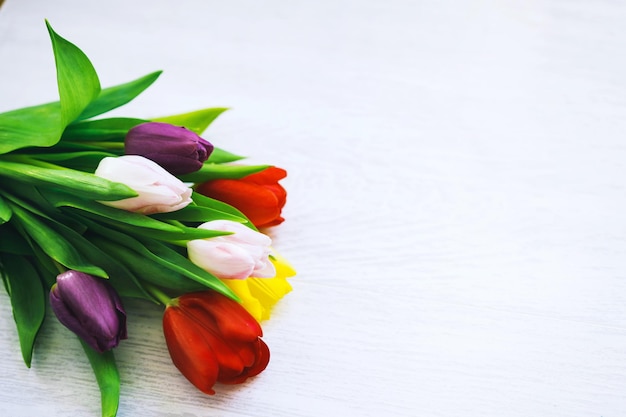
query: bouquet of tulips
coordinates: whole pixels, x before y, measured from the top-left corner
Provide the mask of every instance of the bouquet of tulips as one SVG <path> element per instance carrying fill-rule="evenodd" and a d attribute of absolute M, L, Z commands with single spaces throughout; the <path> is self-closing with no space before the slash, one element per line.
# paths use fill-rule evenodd
<path fill-rule="evenodd" d="M 10 298 L 24 362 L 30 367 L 34 344 L 48 305 L 61 323 L 79 337 L 100 386 L 103 416 L 116 416 L 121 384 L 112 349 L 128 336 L 123 299 L 133 297 L 164 305 L 163 331 L 172 362 L 197 389 L 212 395 L 215 383 L 238 384 L 266 369 L 270 352 L 263 340 L 259 322 L 268 318 L 271 307 L 292 288 L 286 279 L 296 273 L 272 247 L 270 238 L 258 230 L 280 224 L 287 193 L 279 183 L 287 172 L 274 166 L 233 164 L 243 158 L 219 148 L 199 136 L 225 108 L 211 108 L 149 120 L 134 118 L 100 116 L 131 101 L 158 78 L 160 71 L 118 86 L 102 89 L 92 64 L 79 48 L 56 33 L 46 21 L 54 52 L 60 101 L 0 113 L 0 273 Z"/>

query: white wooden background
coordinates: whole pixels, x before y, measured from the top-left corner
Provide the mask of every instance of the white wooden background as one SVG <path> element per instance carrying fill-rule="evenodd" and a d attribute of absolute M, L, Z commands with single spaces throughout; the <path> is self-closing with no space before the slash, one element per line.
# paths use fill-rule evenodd
<path fill-rule="evenodd" d="M 263 326 L 273 355 L 267 371 L 242 387 L 220 387 L 213 398 L 197 392 L 170 363 L 161 332 L 160 309 L 139 303 L 129 303 L 129 338 L 116 350 L 123 385 L 119 416 L 271 416 L 622 417 L 626 409 L 626 3 L 613 0 L 543 0 L 393 1 L 117 0 L 7 0 L 0 10 L 0 111 L 47 101 L 55 98 L 54 68 L 44 18 L 62 35 L 77 43 L 91 58 L 105 87 L 160 69 L 165 71 L 161 79 L 134 103 L 114 114 L 149 117 L 211 106 L 232 106 L 210 129 L 207 137 L 228 150 L 252 156 L 251 162 L 273 163 L 289 170 L 286 222 L 272 231 L 276 246 L 298 269 L 292 291 Z M 38 341 L 32 369 L 23 366 L 7 297 L 0 297 L 0 416 L 98 416 L 99 395 L 89 366 L 70 334 L 50 316 Z"/>

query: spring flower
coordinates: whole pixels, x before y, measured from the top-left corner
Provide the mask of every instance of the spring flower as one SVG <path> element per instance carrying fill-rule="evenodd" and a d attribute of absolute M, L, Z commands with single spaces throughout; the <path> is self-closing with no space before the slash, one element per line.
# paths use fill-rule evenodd
<path fill-rule="evenodd" d="M 274 266 L 269 259 L 271 239 L 265 235 L 236 222 L 225 220 L 216 220 L 201 224 L 198 228 L 220 231 L 232 232 L 232 234 L 213 238 L 192 240 L 187 242 L 188 256 L 192 262 L 219 278 L 230 279 L 244 279 L 251 276 L 260 278 L 273 277 L 276 272 Z"/>
<path fill-rule="evenodd" d="M 107 157 L 102 159 L 94 174 L 105 179 L 125 184 L 137 192 L 138 196 L 116 201 L 100 201 L 104 204 L 129 211 L 138 212 L 144 214 L 162 213 L 175 211 L 185 207 L 191 202 L 192 190 L 182 182 L 153 161 L 138 155 L 126 155 L 118 157 Z"/>
<path fill-rule="evenodd" d="M 286 260 L 277 253 L 273 251 L 270 256 L 270 260 L 276 269 L 276 275 L 271 278 L 250 278 L 243 280 L 233 280 L 227 279 L 221 281 L 226 285 L 238 296 L 244 308 L 259 322 L 269 319 L 271 308 L 285 295 L 290 292 L 292 288 L 287 279 L 293 276 L 297 273 Z"/>
<path fill-rule="evenodd" d="M 262 171 L 239 179 L 218 179 L 205 182 L 196 186 L 196 192 L 227 203 L 235 207 L 248 217 L 253 224 L 258 227 L 265 227 L 277 225 L 285 221 L 281 216 L 281 212 L 286 202 L 286 190 L 277 182 L 287 176 L 286 170 L 276 167 L 270 167 Z"/>
<path fill-rule="evenodd" d="M 213 385 L 217 382 L 232 384 L 242 383 L 249 377 L 255 376 L 265 369 L 269 361 L 269 350 L 266 344 L 261 340 L 262 330 L 259 324 L 239 303 L 213 291 L 205 291 L 185 294 L 171 301 L 166 308 L 163 318 L 163 330 L 169 352 L 174 364 L 187 379 L 201 391 L 208 394 L 214 394 Z"/>
<path fill-rule="evenodd" d="M 119 296 L 110 284 L 104 280 L 78 271 L 71 270 L 58 275 L 56 281 L 50 292 L 50 303 L 53 311 L 61 323 L 76 334 L 95 350 L 101 353 L 117 346 L 120 340 L 127 339 L 126 314 Z"/>
<path fill-rule="evenodd" d="M 191 173 L 200 169 L 213 150 L 213 145 L 193 132 L 185 128 L 159 122 L 149 122 L 135 126 L 128 131 L 125 140 L 125 154 L 141 155 L 155 162 L 174 175 L 179 175 Z"/>

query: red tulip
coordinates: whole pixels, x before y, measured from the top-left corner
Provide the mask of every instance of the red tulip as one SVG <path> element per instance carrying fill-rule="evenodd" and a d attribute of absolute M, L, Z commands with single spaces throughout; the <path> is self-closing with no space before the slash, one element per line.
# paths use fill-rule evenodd
<path fill-rule="evenodd" d="M 256 227 L 265 227 L 277 225 L 285 221 L 281 216 L 281 212 L 286 202 L 286 190 L 277 182 L 286 177 L 287 173 L 284 169 L 276 167 L 270 167 L 262 171 L 239 179 L 222 179 L 212 180 L 198 185 L 196 189 L 199 193 L 224 202 L 234 206 L 247 216 Z"/>
<path fill-rule="evenodd" d="M 242 383 L 249 377 L 255 376 L 265 369 L 269 361 L 269 350 L 266 344 L 261 340 L 262 330 L 258 322 L 237 302 L 213 291 L 205 291 L 185 294 L 173 300 L 166 308 L 163 319 L 164 333 L 169 352 L 174 364 L 187 379 L 201 391 L 210 395 L 214 394 L 213 385 L 217 382 L 232 384 Z"/>

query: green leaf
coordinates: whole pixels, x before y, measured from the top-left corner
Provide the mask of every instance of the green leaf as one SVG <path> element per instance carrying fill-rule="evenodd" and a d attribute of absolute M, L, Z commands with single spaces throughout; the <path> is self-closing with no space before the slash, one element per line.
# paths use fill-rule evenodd
<path fill-rule="evenodd" d="M 258 230 L 256 228 L 247 218 L 243 213 L 234 207 L 230 205 L 219 200 L 208 197 L 198 193 L 194 191 L 192 194 L 192 198 L 194 203 L 199 206 L 208 208 L 222 212 L 230 214 L 239 218 L 246 219 L 246 222 L 241 222 L 254 230 Z"/>
<path fill-rule="evenodd" d="M 192 112 L 151 119 L 154 121 L 169 123 L 175 125 L 184 127 L 198 134 L 202 134 L 211 123 L 220 115 L 229 108 L 207 108 Z"/>
<path fill-rule="evenodd" d="M 96 73 L 90 61 L 80 49 L 55 33 L 47 21 L 46 22 L 53 48 L 57 72 L 57 79 L 60 101 L 15 110 L 0 114 L 0 154 L 26 147 L 49 147 L 54 145 L 59 141 L 66 126 L 75 119 L 100 92 L 100 84 Z"/>
<path fill-rule="evenodd" d="M 59 102 L 58 102 L 18 109 L 0 114 L 0 155 L 16 149 L 32 146 L 47 147 L 54 145 L 59 141 L 64 127 L 61 121 L 61 107 Z"/>
<path fill-rule="evenodd" d="M 215 276 L 204 270 L 193 263 L 186 257 L 181 255 L 167 246 L 152 239 L 150 240 L 145 239 L 139 240 L 132 237 L 124 233 L 111 229 L 94 222 L 90 222 L 89 225 L 90 230 L 109 240 L 115 244 L 119 245 L 137 253 L 144 258 L 146 262 L 153 262 L 157 265 L 185 276 L 207 287 L 215 290 L 233 299 L 238 300 L 237 296 Z M 168 281 L 164 282 L 164 286 L 169 285 L 171 277 L 169 277 Z M 140 275 L 141 280 L 146 278 Z"/>
<path fill-rule="evenodd" d="M 92 174 L 73 170 L 63 169 L 42 168 L 28 163 L 20 163 L 4 161 L 0 161 L 0 176 L 3 176 L 37 186 L 54 188 L 75 194 L 84 198 L 102 200 L 117 200 L 136 196 L 137 193 L 124 184 L 113 182 L 96 176 Z"/>
<path fill-rule="evenodd" d="M 114 355 L 112 351 L 108 351 L 101 354 L 97 352 L 87 345 L 84 341 L 80 340 L 82 346 L 90 363 L 98 383 L 101 395 L 101 403 L 102 417 L 115 417 L 119 406 L 120 392 L 120 378 Z"/>
<path fill-rule="evenodd" d="M 204 163 L 200 170 L 180 177 L 183 182 L 191 182 L 198 183 L 216 179 L 238 179 L 267 169 L 271 165 L 229 165 L 209 163 Z"/>
<path fill-rule="evenodd" d="M 244 157 L 232 153 L 227 151 L 220 148 L 215 147 L 208 159 L 206 163 L 213 163 L 218 164 L 238 161 L 239 160 L 244 159 Z"/>
<path fill-rule="evenodd" d="M 98 276 L 108 278 L 107 273 L 103 270 L 84 259 L 75 247 L 70 244 L 64 237 L 49 226 L 42 220 L 31 214 L 15 203 L 11 203 L 11 207 L 20 225 L 32 240 L 51 258 L 68 268 Z"/>
<path fill-rule="evenodd" d="M 134 250 L 130 250 L 126 247 L 122 246 L 103 237 L 95 237 L 91 237 L 92 242 L 104 250 L 120 262 L 140 279 L 149 283 L 181 293 L 206 289 L 206 285 L 201 284 L 179 273 L 163 267 L 146 255 Z"/>
<path fill-rule="evenodd" d="M 77 150 L 70 152 L 47 153 L 39 154 L 30 154 L 28 155 L 34 158 L 43 161 L 51 162 L 64 167 L 90 173 L 95 171 L 102 159 L 106 157 L 113 157 L 120 156 L 117 154 L 97 150 L 93 151 Z M 59 147 L 58 144 L 55 148 Z"/>
<path fill-rule="evenodd" d="M 153 215 L 154 218 L 164 220 L 174 220 L 188 222 L 196 222 L 201 223 L 216 220 L 228 220 L 241 223 L 246 223 L 248 220 L 244 217 L 212 208 L 195 205 L 190 204 L 183 209 L 168 213 L 162 213 Z"/>
<path fill-rule="evenodd" d="M 68 207 L 80 210 L 88 216 L 113 225 L 134 226 L 144 229 L 149 229 L 148 233 L 159 231 L 167 233 L 177 234 L 181 232 L 181 227 L 167 223 L 142 214 L 107 206 L 97 202 L 79 198 L 69 194 L 63 193 L 52 193 L 42 190 L 43 193 L 53 206 L 58 207 Z"/>
<path fill-rule="evenodd" d="M 145 245 L 147 250 L 154 254 L 158 263 L 165 267 L 182 274 L 220 293 L 238 301 L 238 297 L 217 277 L 194 264 L 186 257 L 167 246 L 154 240 L 150 241 L 145 240 L 141 242 Z"/>
<path fill-rule="evenodd" d="M 196 228 L 183 225 L 174 225 L 149 216 L 107 206 L 97 202 L 78 198 L 69 194 L 40 190 L 54 207 L 65 207 L 80 210 L 84 216 L 103 222 L 131 233 L 170 241 L 209 238 L 224 235 L 230 233 Z"/>
<path fill-rule="evenodd" d="M 75 141 L 118 141 L 123 143 L 128 130 L 139 124 L 147 122 L 147 120 L 134 118 L 123 118 L 110 118 L 87 121 L 72 124 L 68 126 L 62 136 L 62 140 Z"/>
<path fill-rule="evenodd" d="M 153 297 L 145 291 L 135 276 L 123 265 L 108 253 L 102 250 L 89 239 L 80 234 L 68 227 L 63 223 L 51 219 L 49 222 L 52 228 L 60 234 L 89 262 L 103 269 L 107 274 L 109 278 L 109 283 L 115 287 L 122 296 L 140 298 L 155 301 Z M 72 219 L 73 222 L 80 222 L 80 219 Z M 83 223 L 83 229 L 88 228 Z"/>
<path fill-rule="evenodd" d="M 29 255 L 33 253 L 28 244 L 14 227 L 14 222 L 7 223 L 0 226 L 0 252 L 4 253 L 22 255 Z"/>
<path fill-rule="evenodd" d="M 231 234 L 231 232 L 218 231 L 203 229 L 192 227 L 180 226 L 177 231 L 169 231 L 149 229 L 125 224 L 121 224 L 115 224 L 119 229 L 131 234 L 142 236 L 149 238 L 171 242 L 180 241 L 186 241 L 196 239 L 200 239 L 211 238 Z"/>
<path fill-rule="evenodd" d="M 31 366 L 34 345 L 36 337 L 45 317 L 45 292 L 38 273 L 33 266 L 31 261 L 25 257 L 12 254 L 0 253 L 0 262 L 3 268 L 3 277 L 7 291 L 10 295 L 14 319 L 16 323 L 22 355 L 27 367 Z"/>
<path fill-rule="evenodd" d="M 77 120 L 83 120 L 104 113 L 128 103 L 140 94 L 152 84 L 160 75 L 163 71 L 156 71 L 145 76 L 139 78 L 130 82 L 111 87 L 106 88 L 101 91 L 99 95 L 79 116 Z"/>
<path fill-rule="evenodd" d="M 79 48 L 56 33 L 47 20 L 46 22 L 54 53 L 57 72 L 57 81 L 61 106 L 61 121 L 63 128 L 75 120 L 100 93 L 100 83 L 96 71 L 87 57 Z"/>
<path fill-rule="evenodd" d="M 5 223 L 9 221 L 12 215 L 12 212 L 10 207 L 6 201 L 0 195 L 0 225 Z"/>

